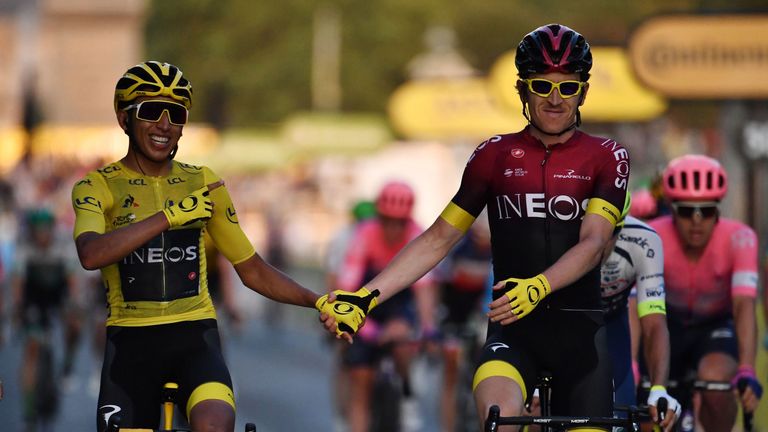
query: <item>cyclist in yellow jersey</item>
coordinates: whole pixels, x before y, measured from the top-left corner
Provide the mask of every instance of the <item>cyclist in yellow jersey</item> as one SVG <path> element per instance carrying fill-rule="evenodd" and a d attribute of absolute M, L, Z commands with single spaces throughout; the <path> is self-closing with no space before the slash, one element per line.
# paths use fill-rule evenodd
<path fill-rule="evenodd" d="M 235 406 L 230 375 L 222 357 L 214 307 L 208 291 L 203 233 L 207 232 L 219 249 L 234 266 L 243 283 L 251 289 L 276 301 L 312 308 L 318 296 L 263 261 L 239 226 L 235 209 L 222 180 L 207 167 L 191 165 L 173 161 L 192 100 L 192 87 L 179 68 L 166 62 L 146 61 L 130 68 L 117 82 L 114 101 L 118 123 L 129 138 L 129 147 L 125 157 L 88 174 L 73 187 L 72 202 L 76 216 L 74 236 L 80 261 L 85 269 L 101 269 L 108 299 L 107 340 L 97 414 L 98 431 L 103 431 L 112 416 L 120 415 L 122 428 L 156 428 L 159 421 L 158 405 L 163 382 L 174 381 L 180 384 L 178 401 L 193 430 L 230 431 L 234 430 Z"/>

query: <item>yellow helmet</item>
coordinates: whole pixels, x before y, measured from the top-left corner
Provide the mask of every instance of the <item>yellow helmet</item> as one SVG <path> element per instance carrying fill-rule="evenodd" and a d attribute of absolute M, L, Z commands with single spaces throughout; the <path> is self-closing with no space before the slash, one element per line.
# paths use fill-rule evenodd
<path fill-rule="evenodd" d="M 142 96 L 163 96 L 170 97 L 184 104 L 187 109 L 191 108 L 192 100 L 192 85 L 183 75 L 182 71 L 172 64 L 155 61 L 147 61 L 130 67 L 118 81 L 115 89 L 114 102 L 115 110 L 119 111 L 130 105 L 131 101 Z"/>

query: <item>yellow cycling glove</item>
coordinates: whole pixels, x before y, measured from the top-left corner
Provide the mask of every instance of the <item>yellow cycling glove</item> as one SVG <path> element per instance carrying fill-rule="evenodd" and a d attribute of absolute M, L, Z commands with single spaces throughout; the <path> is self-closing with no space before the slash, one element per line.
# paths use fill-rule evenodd
<path fill-rule="evenodd" d="M 552 291 L 549 282 L 542 273 L 532 278 L 524 279 L 509 278 L 505 280 L 505 286 L 508 290 L 505 294 L 508 298 L 513 313 L 516 314 L 518 319 L 522 318 L 530 313 L 541 301 L 545 297 Z"/>
<path fill-rule="evenodd" d="M 190 224 L 198 220 L 207 219 L 212 216 L 212 201 L 209 195 L 209 186 L 204 186 L 181 199 L 180 201 L 162 210 L 166 217 L 169 223 L 171 228 Z"/>
<path fill-rule="evenodd" d="M 316 301 L 315 306 L 320 312 L 333 316 L 337 323 L 337 328 L 336 332 L 339 336 L 344 332 L 354 335 L 364 321 L 367 315 L 377 304 L 377 298 L 381 292 L 377 290 L 370 292 L 367 288 L 363 287 L 355 292 L 351 292 L 340 290 L 333 291 L 336 296 L 336 300 L 330 304 L 328 301 L 328 295 L 323 295 Z"/>

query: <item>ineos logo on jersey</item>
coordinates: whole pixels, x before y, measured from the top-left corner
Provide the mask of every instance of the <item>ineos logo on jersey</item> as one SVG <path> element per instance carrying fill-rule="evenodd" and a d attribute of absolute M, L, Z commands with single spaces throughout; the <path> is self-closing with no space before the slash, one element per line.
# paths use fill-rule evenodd
<path fill-rule="evenodd" d="M 575 220 L 582 216 L 586 209 L 588 199 L 584 199 L 580 204 L 576 198 L 566 195 L 558 195 L 546 200 L 544 193 L 528 193 L 526 194 L 516 194 L 511 197 L 507 195 L 500 195 L 496 197 L 499 219 L 511 219 L 515 213 L 518 217 L 544 218 L 548 215 L 562 221 L 570 221 Z"/>
<path fill-rule="evenodd" d="M 467 163 L 468 164 L 472 161 L 478 152 L 485 148 L 487 144 L 500 141 L 502 137 L 497 135 L 483 142 L 477 147 L 468 160 Z"/>
<path fill-rule="evenodd" d="M 614 158 L 618 163 L 616 167 L 617 176 L 613 183 L 618 189 L 625 189 L 627 185 L 630 170 L 628 153 L 626 149 L 622 148 L 616 141 L 610 140 L 606 140 L 600 145 L 603 147 L 608 148 L 612 151 Z"/>
<path fill-rule="evenodd" d="M 158 247 L 142 247 L 135 250 L 123 259 L 123 264 L 149 264 L 167 262 L 175 263 L 183 261 L 195 261 L 198 257 L 198 246 L 188 246 L 184 248 L 176 246 L 165 249 Z"/>

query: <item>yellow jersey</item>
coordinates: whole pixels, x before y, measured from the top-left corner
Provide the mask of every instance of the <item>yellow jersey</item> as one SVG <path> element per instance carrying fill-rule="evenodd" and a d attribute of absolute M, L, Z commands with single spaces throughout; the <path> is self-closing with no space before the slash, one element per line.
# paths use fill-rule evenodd
<path fill-rule="evenodd" d="M 204 230 L 208 233 L 218 249 L 235 265 L 255 255 L 255 250 L 239 225 L 234 207 L 226 188 L 222 186 L 211 191 L 210 195 L 214 204 L 212 217 L 206 222 L 200 221 L 163 232 L 118 261 L 101 269 L 103 281 L 107 292 L 108 312 L 107 325 L 128 326 L 145 326 L 217 317 L 208 289 L 205 253 Z M 170 173 L 166 176 L 158 177 L 143 175 L 129 169 L 119 161 L 90 172 L 73 187 L 72 200 L 75 216 L 74 239 L 86 232 L 106 233 L 147 218 L 178 201 L 203 186 L 217 181 L 221 178 L 207 167 L 191 165 L 173 161 Z"/>

